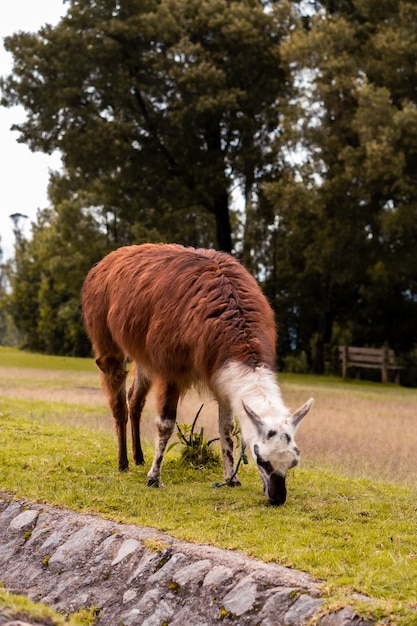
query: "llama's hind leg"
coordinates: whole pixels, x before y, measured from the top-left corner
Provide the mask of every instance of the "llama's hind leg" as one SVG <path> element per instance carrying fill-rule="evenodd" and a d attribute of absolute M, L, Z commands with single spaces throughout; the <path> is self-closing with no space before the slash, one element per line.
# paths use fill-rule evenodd
<path fill-rule="evenodd" d="M 152 465 L 147 476 L 147 486 L 158 487 L 160 483 L 161 468 L 164 454 L 167 444 L 173 432 L 175 425 L 177 406 L 179 398 L 179 394 L 177 386 L 166 382 L 160 381 L 157 390 L 157 404 L 158 416 L 156 420 L 157 433 L 155 443 L 155 454 Z"/>
<path fill-rule="evenodd" d="M 234 426 L 231 412 L 228 406 L 220 403 L 219 406 L 219 430 L 224 474 L 225 481 L 231 486 L 240 486 L 240 482 L 237 476 L 233 476 L 235 470 L 234 465 L 234 458 L 233 449 L 234 447 L 232 435 Z"/>
<path fill-rule="evenodd" d="M 139 367 L 135 364 L 135 375 L 133 383 L 128 392 L 128 408 L 131 427 L 133 455 L 135 464 L 140 465 L 144 463 L 144 457 L 141 445 L 140 434 L 140 423 L 142 411 L 144 406 L 147 394 L 151 385 L 150 381 L 141 373 Z"/>
<path fill-rule="evenodd" d="M 96 358 L 96 362 L 101 371 L 101 376 L 103 388 L 105 392 L 114 418 L 118 443 L 118 467 L 119 471 L 128 471 L 128 465 L 126 435 L 127 412 L 126 395 L 126 378 L 127 374 L 126 365 L 124 357 L 106 356 Z"/>

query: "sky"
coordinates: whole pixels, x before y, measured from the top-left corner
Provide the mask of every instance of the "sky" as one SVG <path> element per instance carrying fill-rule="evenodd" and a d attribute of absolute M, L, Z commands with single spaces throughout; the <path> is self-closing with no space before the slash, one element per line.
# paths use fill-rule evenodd
<path fill-rule="evenodd" d="M 9 130 L 13 124 L 21 122 L 27 117 L 22 107 L 5 108 L 0 106 L 0 224 L 1 246 L 6 260 L 13 253 L 13 224 L 9 216 L 14 213 L 20 213 L 28 216 L 24 229 L 25 236 L 30 233 L 30 222 L 36 219 L 37 210 L 48 206 L 47 189 L 50 170 L 59 170 L 61 164 L 58 152 L 50 156 L 38 152 L 33 154 L 26 145 L 17 142 L 18 132 Z M 2 0 L 0 4 L 0 76 L 9 75 L 12 68 L 12 56 L 4 50 L 4 37 L 19 31 L 35 32 L 46 23 L 55 25 L 66 12 L 67 7 L 62 0 L 13 0 L 9 2 Z"/>

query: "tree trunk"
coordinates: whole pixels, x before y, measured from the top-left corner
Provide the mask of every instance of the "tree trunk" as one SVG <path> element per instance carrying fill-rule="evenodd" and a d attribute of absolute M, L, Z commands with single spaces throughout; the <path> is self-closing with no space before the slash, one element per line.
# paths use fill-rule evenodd
<path fill-rule="evenodd" d="M 216 202 L 214 212 L 216 224 L 217 249 L 226 252 L 231 253 L 232 249 L 232 244 L 231 227 L 229 209 L 229 196 L 226 190 L 219 197 Z"/>
<path fill-rule="evenodd" d="M 245 174 L 244 204 L 245 222 L 243 237 L 243 243 L 242 260 L 243 264 L 249 271 L 253 272 L 252 248 L 254 243 L 253 232 L 254 206 L 253 208 L 253 183 L 254 179 L 253 170 L 251 170 Z"/>
<path fill-rule="evenodd" d="M 325 369 L 324 365 L 325 357 L 325 346 L 331 341 L 334 313 L 333 314 L 331 287 L 327 291 L 327 293 L 320 314 L 319 321 L 313 364 L 313 374 L 324 374 Z"/>

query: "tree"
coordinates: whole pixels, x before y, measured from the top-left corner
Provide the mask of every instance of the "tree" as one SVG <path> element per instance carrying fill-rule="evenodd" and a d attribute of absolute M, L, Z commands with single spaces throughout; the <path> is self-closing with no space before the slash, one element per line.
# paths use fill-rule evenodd
<path fill-rule="evenodd" d="M 409 2 L 380 3 L 375 0 L 359 0 L 354 3 L 344 1 L 320 2 L 320 11 L 310 19 L 303 20 L 307 28 L 297 30 L 287 45 L 286 54 L 300 89 L 296 106 L 299 122 L 290 129 L 290 140 L 303 149 L 304 158 L 289 162 L 287 176 L 268 186 L 266 192 L 271 202 L 278 207 L 278 226 L 274 236 L 279 252 L 274 252 L 274 269 L 269 271 L 268 286 L 279 305 L 287 300 L 288 346 L 310 352 L 310 344 L 314 336 L 312 367 L 317 374 L 325 370 L 326 349 L 332 340 L 335 324 L 340 334 L 336 339 L 381 345 L 386 342 L 399 349 L 415 344 L 417 335 L 405 321 L 415 319 L 416 305 L 414 250 L 416 237 L 415 172 L 416 137 L 415 112 L 417 104 L 415 67 L 417 56 L 415 28 L 417 8 Z"/>
<path fill-rule="evenodd" d="M 256 192 L 258 182 L 277 165 L 272 149 L 272 135 L 276 136 L 279 110 L 290 88 L 281 63 L 280 47 L 289 30 L 291 15 L 289 4 L 273 2 L 267 11 L 260 0 L 128 0 L 118 3 L 108 0 L 71 0 L 67 14 L 56 27 L 44 26 L 37 34 L 19 33 L 6 39 L 6 47 L 14 56 L 13 73 L 3 81 L 3 105 L 23 104 L 28 113 L 27 121 L 15 127 L 21 132 L 20 139 L 33 149 L 49 152 L 59 148 L 74 191 L 92 194 L 105 214 L 112 214 L 115 224 L 132 224 L 154 218 L 153 224 L 162 233 L 168 216 L 191 215 L 201 223 L 200 233 L 214 224 L 201 217 L 206 211 L 214 222 L 215 239 L 219 248 L 230 251 L 232 247 L 230 195 L 233 184 L 240 180 L 247 196 Z"/>
<path fill-rule="evenodd" d="M 5 271 L 5 267 L 3 263 L 3 250 L 1 246 L 1 235 L 0 238 L 0 345 L 7 345 L 8 333 L 9 335 L 8 328 L 9 326 L 7 313 L 5 305 L 6 302 L 7 292 L 6 290 L 7 282 Z"/>
<path fill-rule="evenodd" d="M 390 346 L 405 353 L 417 344 L 417 214 L 416 191 L 417 151 L 417 7 L 409 0 L 341 0 L 264 2 L 253 0 L 71 0 L 67 14 L 55 28 L 46 26 L 36 34 L 20 33 L 7 39 L 6 45 L 16 59 L 11 75 L 3 80 L 3 105 L 24 104 L 28 118 L 17 130 L 33 150 L 62 150 L 65 171 L 51 179 L 52 209 L 41 213 L 33 231 L 33 243 L 22 241 L 16 257 L 14 290 L 15 314 L 22 330 L 46 350 L 71 349 L 60 316 L 53 314 L 76 293 L 62 282 L 62 276 L 79 272 L 68 259 L 68 268 L 58 261 L 59 250 L 66 247 L 63 235 L 68 214 L 98 240 L 97 254 L 121 245 L 144 241 L 176 241 L 231 250 L 232 244 L 249 268 L 257 275 L 278 315 L 282 356 L 291 351 L 307 353 L 314 372 L 325 372 L 332 346 L 340 342 Z M 236 186 L 240 188 L 245 215 L 233 213 L 231 199 Z M 85 272 L 95 255 L 86 254 Z"/>
<path fill-rule="evenodd" d="M 12 290 L 8 298 L 8 308 L 21 337 L 22 346 L 31 350 L 55 354 L 84 356 L 89 354 L 90 346 L 83 330 L 79 296 L 84 277 L 91 266 L 109 251 L 109 242 L 96 220 L 94 213 L 66 200 L 62 200 L 54 210 L 46 209 L 39 211 L 36 222 L 32 226 L 32 238 L 28 241 L 22 238 L 16 241 L 15 258 L 9 269 L 9 278 Z"/>
<path fill-rule="evenodd" d="M 288 162 L 288 175 L 268 187 L 267 194 L 273 204 L 279 207 L 279 221 L 274 243 L 277 248 L 274 293 L 278 306 L 288 302 L 287 347 L 311 352 L 311 343 L 314 337 L 312 366 L 314 373 L 324 372 L 325 348 L 330 342 L 335 319 L 341 320 L 346 312 L 346 304 L 351 315 L 355 300 L 351 287 L 361 273 L 364 256 L 367 252 L 366 226 L 369 221 L 367 207 L 363 206 L 360 189 L 355 184 L 351 169 L 351 153 L 355 151 L 358 141 L 353 125 L 357 104 L 352 89 L 359 75 L 357 31 L 344 20 L 334 20 L 317 15 L 306 32 L 299 29 L 287 46 L 286 52 L 299 86 L 299 98 L 295 106 L 298 123 L 289 130 L 293 146 L 300 146 L 304 152 L 304 158 Z"/>

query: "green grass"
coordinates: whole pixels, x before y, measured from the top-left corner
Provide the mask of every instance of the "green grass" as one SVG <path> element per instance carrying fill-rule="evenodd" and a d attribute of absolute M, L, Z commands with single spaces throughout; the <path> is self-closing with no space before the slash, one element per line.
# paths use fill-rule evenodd
<path fill-rule="evenodd" d="M 42 603 L 34 603 L 24 596 L 9 593 L 5 590 L 0 588 L 0 616 L 4 617 L 17 623 L 15 620 L 19 620 L 19 624 L 26 623 L 28 619 L 32 622 L 41 623 L 46 626 L 93 626 L 97 620 L 97 615 L 95 609 L 82 609 L 76 613 L 68 616 L 61 615 Z"/>
<path fill-rule="evenodd" d="M 89 359 L 72 357 L 68 357 L 52 356 L 28 352 L 24 352 L 15 348 L 0 346 L 0 366 L 12 368 L 26 368 L 67 371 L 92 372 L 96 372 L 96 367 L 93 359 Z"/>
<path fill-rule="evenodd" d="M 117 472 L 116 442 L 113 434 L 94 427 L 94 420 L 103 417 L 103 407 L 38 400 L 0 397 L 0 490 L 13 496 L 68 507 L 79 512 L 88 512 L 119 521 L 154 527 L 183 539 L 241 551 L 255 557 L 300 569 L 321 579 L 331 607 L 344 606 L 348 594 L 354 591 L 370 596 L 373 602 L 360 604 L 361 614 L 380 618 L 380 623 L 409 626 L 417 624 L 417 535 L 417 487 L 415 482 L 398 484 L 360 478 L 343 473 L 340 467 L 332 471 L 319 463 L 305 462 L 287 477 L 288 499 L 284 507 L 274 508 L 268 505 L 263 495 L 260 477 L 252 462 L 239 470 L 243 487 L 212 489 L 211 484 L 222 479 L 221 467 L 197 471 L 180 463 L 178 446 L 170 452 L 163 467 L 164 489 L 149 489 L 144 485 L 152 456 L 151 445 L 145 445 L 146 465 L 122 474 Z M 332 407 L 338 398 L 341 405 L 363 400 L 365 407 L 381 408 L 380 401 L 395 404 L 400 400 L 415 407 L 417 397 L 416 390 L 405 390 L 393 385 L 345 383 L 338 379 L 282 375 L 281 380 L 286 393 L 291 392 L 295 398 L 321 394 Z M 11 367 L 34 368 L 51 370 L 61 368 L 65 379 L 65 369 L 60 358 L 25 354 L 2 348 L 0 352 L 0 366 L 13 357 Z M 92 360 L 68 359 L 67 372 L 85 371 L 87 376 L 95 369 Z M 382 419 L 381 427 L 394 419 L 389 411 Z M 77 426 L 84 419 L 89 428 Z"/>
<path fill-rule="evenodd" d="M 146 488 L 146 472 L 150 466 L 134 468 L 127 474 L 119 474 L 116 469 L 116 450 L 114 438 L 109 434 L 42 421 L 43 403 L 29 402 L 26 411 L 24 401 L 7 400 L 2 403 L 0 422 L 1 447 L 0 451 L 1 489 L 16 496 L 68 507 L 78 511 L 95 513 L 119 521 L 154 527 L 186 540 L 209 543 L 229 549 L 239 550 L 258 558 L 301 569 L 324 581 L 325 588 L 332 593 L 352 590 L 367 594 L 379 602 L 374 608 L 387 613 L 394 599 L 398 604 L 397 610 L 407 615 L 407 607 L 415 603 L 417 571 L 417 541 L 416 534 L 417 494 L 415 489 L 333 475 L 319 469 L 296 471 L 289 476 L 288 486 L 289 496 L 285 507 L 274 508 L 267 505 L 262 492 L 259 476 L 252 463 L 241 471 L 242 488 L 211 489 L 210 485 L 221 477 L 221 468 L 199 471 L 180 465 L 173 451 L 163 467 L 163 478 L 167 486 L 159 490 Z M 412 624 L 417 615 L 411 610 L 409 616 L 392 623 Z M 151 452 L 148 446 L 146 453 L 150 462 Z"/>

